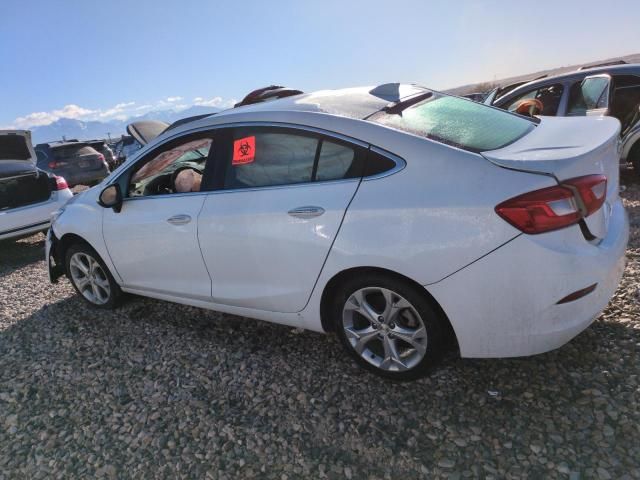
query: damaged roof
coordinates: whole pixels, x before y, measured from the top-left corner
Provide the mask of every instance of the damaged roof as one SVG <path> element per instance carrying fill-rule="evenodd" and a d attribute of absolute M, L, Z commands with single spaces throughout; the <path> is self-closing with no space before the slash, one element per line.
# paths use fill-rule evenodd
<path fill-rule="evenodd" d="M 389 104 L 427 90 L 426 88 L 411 84 L 389 83 L 377 86 L 360 87 L 330 90 L 324 90 L 292 96 L 268 102 L 260 103 L 234 108 L 220 112 L 215 116 L 229 115 L 240 113 L 256 112 L 297 111 L 321 113 L 342 116 L 350 118 L 362 119 L 380 110 Z"/>

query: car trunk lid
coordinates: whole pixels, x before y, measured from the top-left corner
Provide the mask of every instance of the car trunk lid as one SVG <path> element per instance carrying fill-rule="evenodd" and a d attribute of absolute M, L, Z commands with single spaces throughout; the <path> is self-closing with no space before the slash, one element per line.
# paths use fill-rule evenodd
<path fill-rule="evenodd" d="M 619 137 L 620 123 L 612 117 L 566 118 L 542 117 L 540 124 L 531 132 L 512 144 L 497 150 L 481 153 L 484 157 L 496 165 L 510 169 L 553 176 L 560 184 L 564 180 L 587 175 L 602 174 L 607 177 L 607 187 L 606 200 L 602 208 L 585 219 L 589 231 L 595 237 L 602 238 L 606 235 L 611 208 L 619 195 Z"/>
<path fill-rule="evenodd" d="M 7 171 L 7 175 L 16 170 L 32 171 L 36 164 L 36 156 L 32 145 L 30 132 L 23 130 L 0 130 L 0 176 L 2 171 Z"/>
<path fill-rule="evenodd" d="M 50 197 L 52 187 L 48 176 L 35 168 L 36 158 L 32 145 L 29 131 L 13 130 L 1 130 L 0 135 L 0 212 L 45 201 Z"/>

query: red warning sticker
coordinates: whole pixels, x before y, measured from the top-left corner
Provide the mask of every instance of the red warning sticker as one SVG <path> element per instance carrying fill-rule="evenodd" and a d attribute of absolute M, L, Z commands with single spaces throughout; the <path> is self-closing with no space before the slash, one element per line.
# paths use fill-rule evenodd
<path fill-rule="evenodd" d="M 232 165 L 242 165 L 250 163 L 255 160 L 255 136 L 249 136 L 234 141 L 234 150 L 233 154 Z"/>

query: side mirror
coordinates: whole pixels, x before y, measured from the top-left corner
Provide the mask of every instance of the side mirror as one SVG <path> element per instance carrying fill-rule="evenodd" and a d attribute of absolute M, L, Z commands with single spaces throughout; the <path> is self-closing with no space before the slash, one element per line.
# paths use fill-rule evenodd
<path fill-rule="evenodd" d="M 104 188 L 100 194 L 98 198 L 98 204 L 105 208 L 112 208 L 116 213 L 120 212 L 122 205 L 122 195 L 119 184 L 113 184 Z"/>

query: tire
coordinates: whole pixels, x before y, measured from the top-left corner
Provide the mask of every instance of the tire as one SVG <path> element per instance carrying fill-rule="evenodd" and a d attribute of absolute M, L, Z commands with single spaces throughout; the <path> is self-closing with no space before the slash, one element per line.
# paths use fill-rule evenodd
<path fill-rule="evenodd" d="M 122 292 L 119 286 L 115 281 L 105 264 L 95 250 L 85 243 L 75 243 L 68 248 L 65 255 L 65 262 L 66 274 L 77 293 L 88 303 L 95 308 L 106 309 L 112 309 L 118 306 L 122 297 Z"/>
<path fill-rule="evenodd" d="M 360 366 L 380 376 L 401 381 L 413 380 L 424 376 L 440 362 L 448 346 L 448 322 L 431 304 L 425 291 L 401 278 L 380 273 L 370 273 L 348 279 L 338 288 L 331 310 L 339 339 L 346 350 Z M 386 305 L 395 305 L 391 309 Z"/>

